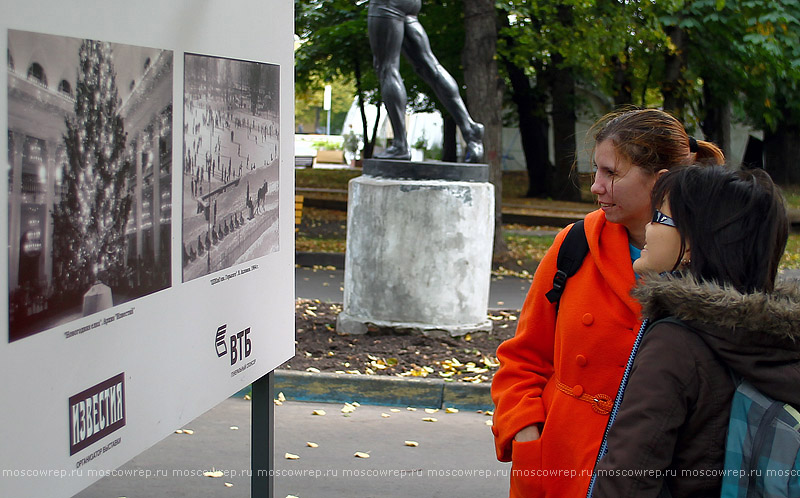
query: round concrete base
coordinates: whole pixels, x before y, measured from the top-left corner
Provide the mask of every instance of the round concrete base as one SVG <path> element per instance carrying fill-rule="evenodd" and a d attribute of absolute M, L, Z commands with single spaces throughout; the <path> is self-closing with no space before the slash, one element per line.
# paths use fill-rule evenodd
<path fill-rule="evenodd" d="M 486 181 L 465 181 L 389 178 L 365 175 L 351 180 L 349 189 L 347 247 L 345 260 L 344 307 L 337 320 L 337 332 L 359 334 L 378 329 L 393 329 L 397 331 L 457 336 L 477 331 L 491 331 L 491 323 L 487 318 L 494 226 L 494 187 Z"/>

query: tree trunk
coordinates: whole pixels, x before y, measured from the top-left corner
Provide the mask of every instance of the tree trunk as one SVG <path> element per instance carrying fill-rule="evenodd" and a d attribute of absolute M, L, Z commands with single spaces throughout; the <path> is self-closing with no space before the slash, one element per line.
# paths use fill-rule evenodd
<path fill-rule="evenodd" d="M 508 74 L 511 85 L 511 97 L 517 109 L 519 130 L 528 176 L 528 186 L 527 197 L 534 197 L 546 195 L 547 179 L 547 173 L 552 167 L 549 160 L 549 124 L 546 109 L 546 93 L 539 88 L 532 88 L 530 79 L 525 73 L 524 69 L 517 66 L 507 58 L 500 56 Z M 510 49 L 516 45 L 513 37 L 508 37 L 504 40 Z M 502 16 L 501 21 L 508 25 L 507 16 Z M 541 68 L 537 68 L 537 73 L 541 73 Z"/>
<path fill-rule="evenodd" d="M 764 135 L 764 150 L 765 168 L 775 182 L 782 185 L 800 184 L 800 127 L 783 123 L 779 123 L 775 131 L 765 130 Z"/>
<path fill-rule="evenodd" d="M 708 83 L 703 85 L 703 102 L 705 115 L 701 122 L 701 126 L 705 139 L 711 141 L 721 148 L 728 162 L 732 162 L 730 157 L 731 149 L 731 104 L 725 99 L 720 99 L 717 92 L 713 91 Z M 707 83 L 711 79 L 703 78 Z"/>
<path fill-rule="evenodd" d="M 356 59 L 354 65 L 355 83 L 362 126 L 364 147 L 362 153 L 362 159 L 371 158 L 373 154 L 375 139 L 375 133 L 370 139 L 368 132 L 368 123 L 366 114 L 364 94 L 362 80 L 362 74 L 360 64 Z M 378 116 L 376 119 L 376 124 L 380 115 L 380 107 L 378 107 Z"/>
<path fill-rule="evenodd" d="M 457 162 L 457 157 L 456 134 L 457 126 L 453 117 L 448 113 L 444 112 L 442 113 L 443 119 L 443 140 L 442 161 L 449 162 Z"/>
<path fill-rule="evenodd" d="M 576 153 L 576 138 L 575 134 L 576 118 L 575 80 L 572 68 L 564 66 L 564 57 L 558 52 L 552 54 L 552 66 L 548 71 L 548 79 L 552 101 L 552 117 L 553 121 L 555 164 L 549 183 L 549 192 L 553 198 L 563 200 L 580 200 L 580 189 L 575 167 Z M 559 21 L 566 27 L 572 25 L 572 12 L 571 7 L 560 5 L 558 10 Z"/>
<path fill-rule="evenodd" d="M 615 107 L 632 104 L 633 100 L 632 89 L 632 76 L 629 64 L 622 62 L 618 56 L 614 55 L 611 58 L 614 75 L 613 94 Z"/>
<path fill-rule="evenodd" d="M 464 0 L 465 40 L 462 56 L 467 93 L 467 99 L 473 119 L 485 125 L 484 141 L 484 162 L 489 163 L 490 181 L 495 187 L 495 229 L 494 258 L 499 259 L 505 256 L 508 250 L 502 236 L 502 125 L 501 116 L 503 83 L 499 76 L 495 58 L 497 37 L 496 13 L 493 0 Z"/>
<path fill-rule="evenodd" d="M 668 26 L 665 31 L 670 38 L 676 49 L 674 53 L 668 53 L 665 57 L 665 75 L 661 88 L 664 101 L 663 107 L 665 111 L 669 112 L 682 122 L 684 121 L 683 116 L 686 103 L 686 97 L 683 78 L 683 73 L 687 64 L 687 38 L 685 32 L 680 28 L 676 26 Z"/>

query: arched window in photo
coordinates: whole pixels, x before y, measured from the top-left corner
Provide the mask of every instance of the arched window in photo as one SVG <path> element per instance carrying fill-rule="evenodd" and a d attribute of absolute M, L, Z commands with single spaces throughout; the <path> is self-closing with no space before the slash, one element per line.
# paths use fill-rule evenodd
<path fill-rule="evenodd" d="M 27 77 L 30 81 L 32 79 L 37 81 L 45 87 L 48 87 L 46 75 L 42 66 L 38 62 L 33 62 L 28 69 Z"/>
<path fill-rule="evenodd" d="M 72 96 L 72 89 L 70 84 L 67 80 L 63 79 L 59 82 L 58 89 L 58 91 L 67 95 Z"/>

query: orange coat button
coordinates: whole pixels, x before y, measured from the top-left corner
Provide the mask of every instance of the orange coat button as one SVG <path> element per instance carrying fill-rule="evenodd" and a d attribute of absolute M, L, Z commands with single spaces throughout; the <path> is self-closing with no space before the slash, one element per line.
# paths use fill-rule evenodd
<path fill-rule="evenodd" d="M 580 385 L 575 385 L 573 389 L 573 393 L 575 397 L 581 397 L 584 393 L 584 388 Z"/>
<path fill-rule="evenodd" d="M 582 319 L 582 323 L 587 326 L 592 325 L 594 318 L 592 314 L 591 313 L 587 313 L 583 315 Z"/>
<path fill-rule="evenodd" d="M 576 358 L 576 364 L 581 367 L 582 367 L 586 366 L 588 362 L 586 357 L 583 355 L 577 355 Z"/>

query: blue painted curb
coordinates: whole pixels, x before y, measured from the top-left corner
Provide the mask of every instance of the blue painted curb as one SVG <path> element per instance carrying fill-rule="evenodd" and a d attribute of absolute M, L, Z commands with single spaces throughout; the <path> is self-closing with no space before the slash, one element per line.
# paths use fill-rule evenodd
<path fill-rule="evenodd" d="M 439 379 L 402 378 L 390 376 L 300 372 L 285 370 L 275 370 L 274 375 L 274 393 L 282 392 L 287 400 L 344 403 L 353 403 L 393 406 L 409 406 L 427 408 L 454 408 L 466 410 L 492 410 L 493 406 L 490 395 L 490 385 L 454 382 L 450 382 Z M 249 387 L 238 392 L 233 396 L 243 396 L 251 391 Z"/>

